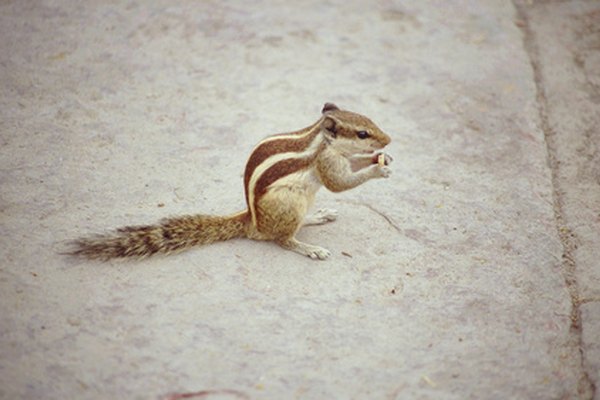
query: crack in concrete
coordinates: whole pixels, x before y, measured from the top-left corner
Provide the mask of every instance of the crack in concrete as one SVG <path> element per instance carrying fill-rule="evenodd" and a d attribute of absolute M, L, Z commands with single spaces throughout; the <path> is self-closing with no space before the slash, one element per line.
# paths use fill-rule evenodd
<path fill-rule="evenodd" d="M 338 201 L 361 206 L 367 208 L 380 216 L 387 221 L 390 226 L 394 228 L 397 232 L 402 233 L 403 233 L 402 229 L 393 221 L 393 219 L 388 216 L 384 213 L 378 210 L 374 207 L 366 203 L 346 200 L 338 200 Z"/>
<path fill-rule="evenodd" d="M 536 98 L 542 131 L 545 138 L 547 159 L 551 174 L 553 209 L 558 235 L 563 248 L 563 252 L 561 261 L 564 281 L 571 299 L 572 306 L 570 316 L 571 321 L 570 330 L 575 346 L 579 349 L 581 374 L 578 384 L 579 395 L 588 395 L 590 399 L 595 397 L 596 388 L 585 365 L 585 355 L 583 349 L 583 335 L 581 323 L 581 305 L 584 301 L 580 297 L 579 288 L 575 272 L 577 266 L 573 256 L 576 246 L 574 235 L 568 227 L 563 214 L 564 202 L 559 176 L 560 164 L 557 155 L 556 133 L 551 126 L 548 116 L 548 101 L 546 95 L 539 58 L 539 51 L 535 35 L 531 29 L 528 15 L 526 10 L 527 5 L 520 4 L 519 0 L 512 0 L 516 13 L 517 19 L 516 24 L 523 34 L 524 48 L 529 58 L 536 90 Z"/>
<path fill-rule="evenodd" d="M 579 304 L 582 305 L 582 304 L 595 303 L 600 303 L 600 298 L 593 297 L 591 298 L 587 298 L 581 299 Z"/>
<path fill-rule="evenodd" d="M 387 221 L 389 225 L 393 227 L 397 232 L 402 233 L 402 231 L 400 227 L 396 225 L 394 221 L 392 219 L 382 212 L 378 210 L 369 204 L 361 203 L 361 205 L 366 207 L 372 211 L 379 215 Z"/>

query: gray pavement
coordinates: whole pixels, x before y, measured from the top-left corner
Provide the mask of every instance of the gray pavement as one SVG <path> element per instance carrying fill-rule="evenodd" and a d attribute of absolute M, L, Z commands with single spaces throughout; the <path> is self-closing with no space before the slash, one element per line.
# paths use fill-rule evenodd
<path fill-rule="evenodd" d="M 454 1 L 448 2 L 352 1 L 146 2 L 49 2 L 9 1 L 0 2 L 0 382 L 1 399 L 509 399 L 600 399 L 600 235 L 600 4 L 596 1 Z M 316 205 L 340 210 L 336 223 L 303 229 L 299 238 L 331 249 L 332 259 L 319 263 L 266 243 L 236 240 L 138 262 L 104 264 L 70 259 L 59 254 L 68 239 L 129 224 L 151 223 L 166 216 L 188 213 L 228 214 L 244 208 L 241 172 L 254 144 L 268 134 L 303 128 L 315 121 L 326 100 L 368 116 L 392 136 L 393 176 L 338 195 L 320 191 Z"/>

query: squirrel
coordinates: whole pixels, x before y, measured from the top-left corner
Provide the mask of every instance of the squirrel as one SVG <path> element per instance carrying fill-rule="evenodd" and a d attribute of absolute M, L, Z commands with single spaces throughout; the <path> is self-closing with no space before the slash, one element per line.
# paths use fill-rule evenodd
<path fill-rule="evenodd" d="M 158 253 L 169 254 L 200 245 L 242 237 L 258 240 L 272 240 L 282 247 L 311 258 L 323 260 L 331 255 L 327 249 L 299 241 L 294 237 L 302 226 L 323 224 L 337 219 L 337 210 L 323 209 L 305 219 L 306 214 L 313 202 L 316 193 L 322 185 L 336 193 L 353 188 L 371 179 L 390 177 L 391 171 L 388 165 L 393 159 L 388 155 L 377 151 L 388 145 L 392 139 L 365 116 L 338 108 L 335 104 L 327 103 L 323 106 L 321 118 L 313 124 L 295 132 L 272 135 L 259 142 L 252 152 L 245 167 L 244 184 L 247 209 L 229 216 L 191 215 L 167 218 L 154 225 L 122 227 L 111 233 L 82 238 L 71 242 L 72 248 L 66 254 L 105 261 L 117 258 L 142 258 Z"/>

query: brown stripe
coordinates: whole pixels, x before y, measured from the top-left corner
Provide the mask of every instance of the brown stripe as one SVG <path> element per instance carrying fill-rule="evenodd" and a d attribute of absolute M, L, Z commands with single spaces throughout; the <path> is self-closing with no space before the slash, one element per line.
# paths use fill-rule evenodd
<path fill-rule="evenodd" d="M 313 160 L 313 157 L 306 157 L 308 158 L 294 159 L 288 159 L 277 162 L 263 173 L 256 183 L 254 191 L 254 196 L 255 208 L 256 210 L 256 203 L 267 190 L 269 186 L 278 180 L 288 175 L 306 168 L 310 165 Z"/>
<path fill-rule="evenodd" d="M 315 132 L 305 137 L 297 139 L 293 138 L 286 138 L 271 140 L 267 142 L 259 144 L 256 149 L 252 152 L 246 165 L 244 176 L 244 184 L 246 199 L 248 202 L 248 186 L 254 170 L 263 162 L 268 158 L 276 154 L 287 152 L 300 152 L 306 149 L 315 137 L 319 134 L 320 130 L 315 128 Z M 299 131 L 271 136 L 267 139 L 278 136 L 289 135 L 300 135 L 316 127 L 320 123 L 320 119 L 318 122 L 306 128 Z"/>

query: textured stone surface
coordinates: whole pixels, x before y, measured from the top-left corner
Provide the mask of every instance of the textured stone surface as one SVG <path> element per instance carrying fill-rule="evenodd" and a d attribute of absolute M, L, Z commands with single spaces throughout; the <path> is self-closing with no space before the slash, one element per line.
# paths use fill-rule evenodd
<path fill-rule="evenodd" d="M 560 193 L 565 232 L 573 243 L 572 256 L 577 268 L 577 279 L 583 297 L 600 299 L 600 271 L 598 257 L 600 243 L 600 129 L 598 124 L 600 120 L 600 5 L 596 2 L 566 2 L 568 3 L 539 5 L 530 10 L 531 24 L 536 33 L 541 83 L 544 89 L 544 97 L 547 107 L 547 118 L 551 147 L 555 153 L 557 165 L 557 185 Z"/>
<path fill-rule="evenodd" d="M 536 4 L 516 9 L 510 2 L 418 2 L 307 1 L 295 7 L 288 2 L 162 2 L 45 2 L 7 1 L 0 3 L 0 231 L 0 398 L 175 398 L 183 392 L 206 398 L 528 398 L 589 398 L 597 375 L 597 338 L 590 329 L 598 324 L 597 304 L 589 302 L 582 311 L 583 331 L 572 327 L 574 292 L 596 297 L 598 288 L 594 270 L 577 269 L 575 292 L 563 262 L 565 239 L 555 216 L 556 173 L 547 162 L 549 149 L 543 117 L 568 112 L 568 103 L 544 106 L 538 94 L 544 78 L 532 66 L 531 46 L 538 42 L 537 29 L 560 36 L 565 25 L 544 17 Z M 394 175 L 342 194 L 318 193 L 317 205 L 338 208 L 341 216 L 334 224 L 304 229 L 299 237 L 330 249 L 334 256 L 327 262 L 312 261 L 269 244 L 240 240 L 212 245 L 175 256 L 134 263 L 85 263 L 58 255 L 65 241 L 80 235 L 183 213 L 228 213 L 244 208 L 241 173 L 252 146 L 267 134 L 301 128 L 315 121 L 325 100 L 369 116 L 393 137 Z M 580 174 L 557 176 L 597 190 L 595 163 L 584 161 L 590 146 L 578 151 L 577 142 L 596 139 L 565 128 L 564 145 L 574 145 L 575 153 L 554 154 L 560 160 L 588 168 Z M 565 205 L 565 228 L 590 241 L 571 253 L 582 266 L 597 253 L 594 218 L 580 219 Z M 553 75 L 556 85 L 594 65 L 594 34 L 590 34 L 572 75 Z M 592 2 L 541 6 L 580 10 Z M 538 45 L 534 61 L 545 66 L 545 47 Z M 587 117 L 572 111 L 572 121 L 594 126 Z M 592 72 L 582 91 L 597 84 Z M 559 197 L 570 204 L 577 196 Z"/>
<path fill-rule="evenodd" d="M 588 374 L 590 380 L 595 384 L 596 390 L 594 399 L 600 398 L 598 391 L 598 385 L 600 381 L 600 341 L 598 338 L 598 332 L 600 332 L 600 301 L 596 301 L 587 303 L 581 305 L 581 314 L 583 322 L 582 339 L 582 349 L 584 356 L 584 366 Z"/>
<path fill-rule="evenodd" d="M 584 369 L 588 381 L 598 389 L 600 382 L 600 355 L 598 351 L 600 318 L 600 263 L 599 259 L 600 239 L 600 3 L 575 1 L 571 2 L 539 4 L 527 8 L 526 16 L 531 34 L 529 49 L 539 89 L 539 97 L 543 118 L 542 128 L 545 132 L 549 153 L 549 163 L 554 175 L 555 205 L 559 235 L 563 244 L 563 269 L 568 288 L 574 304 L 582 307 L 574 309 L 574 318 L 580 318 L 577 324 L 584 356 Z"/>

